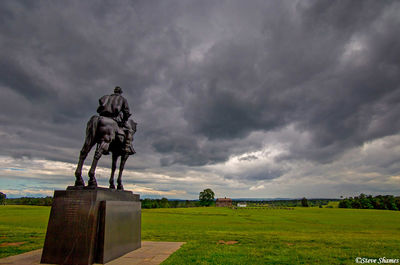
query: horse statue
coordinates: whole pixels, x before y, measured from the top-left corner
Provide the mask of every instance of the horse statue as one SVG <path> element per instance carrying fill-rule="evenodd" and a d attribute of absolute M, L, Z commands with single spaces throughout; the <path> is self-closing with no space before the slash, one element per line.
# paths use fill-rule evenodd
<path fill-rule="evenodd" d="M 91 118 L 87 124 L 86 133 L 86 138 L 83 146 L 80 152 L 79 161 L 75 173 L 76 180 L 75 181 L 75 187 L 84 187 L 85 185 L 82 176 L 82 168 L 85 160 L 88 154 L 94 145 L 97 144 L 96 150 L 94 156 L 91 167 L 88 174 L 89 176 L 88 187 L 93 188 L 97 187 L 97 182 L 95 176 L 95 172 L 97 164 L 102 155 L 108 155 L 110 151 L 112 154 L 112 161 L 111 176 L 109 180 L 110 185 L 109 189 L 115 189 L 114 180 L 114 175 L 116 168 L 118 158 L 121 157 L 118 177 L 117 180 L 117 190 L 123 190 L 123 187 L 121 178 L 125 163 L 130 155 L 135 153 L 135 152 L 132 146 L 130 152 L 124 148 L 125 140 L 125 134 L 122 128 L 119 127 L 117 122 L 113 119 L 108 117 L 94 115 Z M 136 131 L 137 123 L 130 119 L 126 123 L 127 128 L 133 131 L 132 136 Z"/>

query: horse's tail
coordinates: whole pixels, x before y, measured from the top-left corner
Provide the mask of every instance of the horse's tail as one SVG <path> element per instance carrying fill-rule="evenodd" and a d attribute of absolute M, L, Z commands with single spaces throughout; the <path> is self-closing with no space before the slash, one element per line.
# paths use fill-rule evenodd
<path fill-rule="evenodd" d="M 94 140 L 95 140 L 96 133 L 98 122 L 100 117 L 96 115 L 95 115 L 91 117 L 87 124 L 86 133 L 86 137 L 85 144 L 92 146 L 90 145 L 92 145 Z"/>

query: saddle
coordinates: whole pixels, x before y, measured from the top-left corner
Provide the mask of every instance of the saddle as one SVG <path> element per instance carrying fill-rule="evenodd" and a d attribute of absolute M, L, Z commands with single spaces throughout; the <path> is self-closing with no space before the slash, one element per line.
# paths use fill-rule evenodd
<path fill-rule="evenodd" d="M 117 135 L 120 135 L 125 136 L 125 133 L 123 128 L 121 127 L 120 126 L 117 120 L 112 117 L 104 116 L 99 116 L 102 121 L 103 124 L 107 124 L 107 122 L 110 126 L 112 124 Z"/>
<path fill-rule="evenodd" d="M 100 120 L 101 119 L 103 124 L 107 124 L 107 123 L 111 126 L 113 126 L 115 133 L 115 137 L 120 143 L 124 144 L 127 140 L 127 135 L 131 135 L 129 141 L 129 149 L 128 154 L 132 154 L 136 153 L 132 145 L 133 135 L 136 131 L 136 127 L 137 123 L 136 123 L 130 119 L 126 122 L 124 127 L 120 127 L 121 123 L 116 120 L 115 118 L 104 116 L 100 116 Z M 107 155 L 108 153 L 109 155 L 109 150 L 104 150 L 103 154 Z"/>

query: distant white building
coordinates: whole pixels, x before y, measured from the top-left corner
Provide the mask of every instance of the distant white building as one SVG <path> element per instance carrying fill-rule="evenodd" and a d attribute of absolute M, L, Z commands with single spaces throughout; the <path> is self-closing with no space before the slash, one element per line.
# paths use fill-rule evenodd
<path fill-rule="evenodd" d="M 237 207 L 247 207 L 247 204 L 244 202 L 239 202 L 238 204 L 237 202 Z"/>

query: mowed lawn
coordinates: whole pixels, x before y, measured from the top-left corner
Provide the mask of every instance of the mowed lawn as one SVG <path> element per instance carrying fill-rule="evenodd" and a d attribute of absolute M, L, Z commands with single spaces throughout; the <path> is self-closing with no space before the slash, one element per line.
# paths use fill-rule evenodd
<path fill-rule="evenodd" d="M 210 208 L 148 209 L 142 209 L 142 240 L 159 241 L 181 241 L 188 242 L 162 264 L 355 264 L 355 257 L 380 258 L 400 258 L 400 211 L 395 211 L 316 208 L 294 208 L 294 210 L 278 209 L 235 209 L 210 207 Z M 16 206 L 0 206 L 0 256 L 5 256 L 41 247 L 43 243 L 50 207 Z M 6 244 L 22 242 L 22 244 L 11 246 Z"/>
<path fill-rule="evenodd" d="M 5 205 L 7 206 L 0 206 L 0 258 L 25 252 L 43 247 L 44 239 L 51 207 L 39 206 Z"/>

